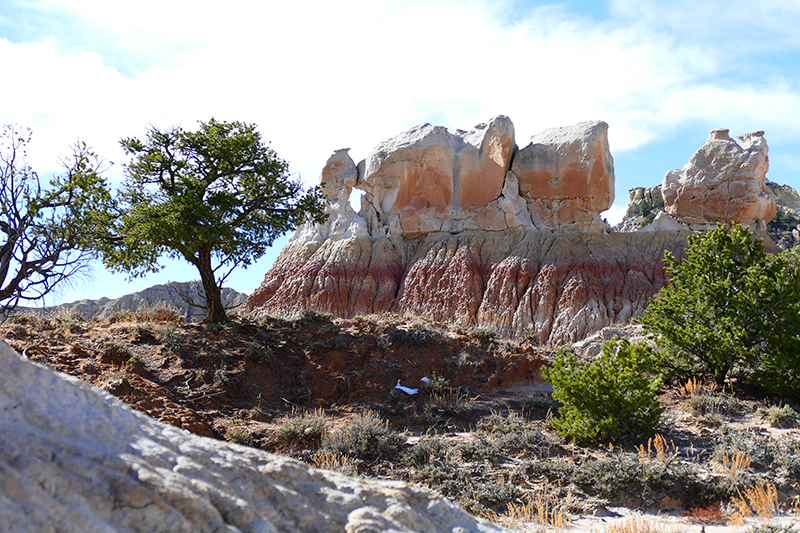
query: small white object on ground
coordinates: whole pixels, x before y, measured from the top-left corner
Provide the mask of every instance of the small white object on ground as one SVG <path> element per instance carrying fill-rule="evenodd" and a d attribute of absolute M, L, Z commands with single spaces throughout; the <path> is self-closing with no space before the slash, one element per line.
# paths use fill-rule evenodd
<path fill-rule="evenodd" d="M 409 388 L 401 385 L 401 381 L 399 378 L 395 387 L 395 388 L 407 393 L 407 394 L 412 395 L 416 394 L 418 393 L 418 389 Z"/>

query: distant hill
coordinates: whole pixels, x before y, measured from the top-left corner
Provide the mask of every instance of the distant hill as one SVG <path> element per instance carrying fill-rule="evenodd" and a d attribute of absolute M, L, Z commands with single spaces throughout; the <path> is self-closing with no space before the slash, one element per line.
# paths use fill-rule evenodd
<path fill-rule="evenodd" d="M 102 298 L 96 300 L 86 299 L 42 308 L 18 307 L 15 312 L 28 312 L 45 313 L 57 311 L 61 309 L 70 309 L 78 313 L 88 320 L 95 319 L 104 319 L 121 312 L 136 312 L 143 308 L 161 304 L 167 304 L 186 314 L 186 322 L 200 322 L 205 316 L 205 311 L 191 306 L 179 296 L 173 286 L 177 288 L 184 294 L 198 303 L 204 303 L 204 294 L 200 282 L 196 281 L 189 282 L 174 282 L 170 285 L 161 284 L 114 299 Z M 248 295 L 229 288 L 222 288 L 222 304 L 235 310 L 244 302 Z"/>

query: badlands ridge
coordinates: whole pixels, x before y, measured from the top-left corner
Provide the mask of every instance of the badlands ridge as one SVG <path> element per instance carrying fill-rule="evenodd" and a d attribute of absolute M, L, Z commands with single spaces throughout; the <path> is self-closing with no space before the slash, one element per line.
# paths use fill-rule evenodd
<path fill-rule="evenodd" d="M 242 306 L 256 318 L 268 315 L 295 316 L 308 308 L 344 317 L 390 311 L 473 327 L 488 327 L 509 338 L 532 338 L 544 345 L 576 341 L 612 323 L 626 323 L 638 316 L 665 282 L 662 260 L 665 249 L 680 255 L 691 232 L 722 223 L 737 222 L 763 233 L 777 210 L 774 196 L 767 186 L 768 147 L 762 131 L 743 135 L 734 140 L 725 129 L 712 130 L 708 139 L 683 168 L 667 172 L 659 189 L 633 190 L 659 196 L 664 208 L 649 225 L 630 231 L 614 231 L 600 215 L 614 202 L 614 167 L 607 136 L 608 124 L 597 121 L 543 131 L 522 148 L 517 147 L 511 120 L 501 115 L 468 131 L 450 132 L 442 126 L 420 125 L 376 146 L 357 166 L 344 149 L 335 151 L 322 171 L 321 184 L 329 199 L 327 223 L 298 227 L 261 285 Z M 358 213 L 351 206 L 349 200 L 353 187 L 364 192 Z"/>

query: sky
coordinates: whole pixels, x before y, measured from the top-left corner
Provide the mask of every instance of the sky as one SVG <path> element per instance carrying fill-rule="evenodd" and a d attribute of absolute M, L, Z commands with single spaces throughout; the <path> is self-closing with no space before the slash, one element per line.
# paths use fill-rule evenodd
<path fill-rule="evenodd" d="M 529 0 L 356 0 L 291 2 L 148 0 L 122 3 L 103 0 L 0 0 L 0 60 L 5 72 L 0 88 L 0 124 L 13 124 L 33 130 L 28 162 L 41 174 L 57 171 L 77 141 L 85 141 L 111 165 L 106 174 L 113 183 L 122 181 L 126 159 L 118 143 L 122 137 L 144 137 L 149 126 L 193 128 L 210 119 L 255 123 L 265 140 L 304 182 L 313 186 L 332 150 L 349 147 L 355 163 L 366 157 L 373 146 L 421 123 L 468 129 L 499 114 L 511 117 L 520 149 L 540 130 L 600 119 L 609 123 L 609 144 L 615 160 L 616 201 L 604 215 L 613 224 L 622 217 L 631 187 L 658 185 L 667 171 L 682 167 L 715 128 L 729 128 L 733 136 L 763 129 L 770 148 L 769 180 L 800 189 L 800 2 L 780 0 L 571 0 L 560 2 Z M 79 280 L 46 300 L 47 305 L 87 298 L 116 297 L 167 281 L 185 281 L 199 277 L 189 264 L 164 260 L 162 272 L 131 280 L 123 273 L 110 273 L 97 262 L 92 279 Z M 267 255 L 246 270 L 236 270 L 225 284 L 245 293 L 254 291 L 287 240 L 279 239 Z"/>

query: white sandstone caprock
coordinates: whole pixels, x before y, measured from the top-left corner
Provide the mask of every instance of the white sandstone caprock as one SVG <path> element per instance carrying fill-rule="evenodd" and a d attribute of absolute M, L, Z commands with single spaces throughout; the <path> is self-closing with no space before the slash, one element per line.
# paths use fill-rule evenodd
<path fill-rule="evenodd" d="M 666 212 L 679 221 L 696 229 L 717 223 L 737 222 L 758 230 L 763 230 L 776 213 L 777 209 L 773 195 L 765 183 L 769 165 L 767 144 L 762 131 L 739 136 L 740 144 L 731 138 L 727 129 L 716 129 L 711 131 L 707 141 L 689 160 L 683 169 L 670 171 L 663 177 L 662 190 Z"/>

